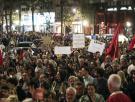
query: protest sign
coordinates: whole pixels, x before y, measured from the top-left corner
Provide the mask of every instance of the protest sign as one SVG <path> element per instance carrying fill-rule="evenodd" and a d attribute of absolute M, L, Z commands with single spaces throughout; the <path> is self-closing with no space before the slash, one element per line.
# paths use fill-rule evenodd
<path fill-rule="evenodd" d="M 101 56 L 105 48 L 105 43 L 95 40 L 91 40 L 90 44 L 88 48 L 88 51 L 93 53 L 100 52 L 100 54 Z"/>
<path fill-rule="evenodd" d="M 84 34 L 73 34 L 73 48 L 84 48 L 85 46 L 85 38 Z"/>
<path fill-rule="evenodd" d="M 54 50 L 55 54 L 71 54 L 71 47 L 69 46 L 64 46 L 58 47 L 60 46 L 55 46 Z"/>

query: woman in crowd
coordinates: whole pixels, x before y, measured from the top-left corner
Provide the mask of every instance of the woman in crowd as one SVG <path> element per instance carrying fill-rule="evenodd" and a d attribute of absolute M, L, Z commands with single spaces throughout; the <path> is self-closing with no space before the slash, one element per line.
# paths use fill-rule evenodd
<path fill-rule="evenodd" d="M 88 84 L 86 89 L 87 93 L 87 94 L 81 97 L 79 101 L 80 102 L 105 102 L 105 101 L 102 95 L 101 95 L 96 92 L 96 88 L 94 84 Z"/>

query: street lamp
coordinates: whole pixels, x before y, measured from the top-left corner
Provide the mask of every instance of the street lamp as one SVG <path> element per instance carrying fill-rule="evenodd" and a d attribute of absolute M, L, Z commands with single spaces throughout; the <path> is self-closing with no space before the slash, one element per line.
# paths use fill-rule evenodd
<path fill-rule="evenodd" d="M 128 28 L 131 27 L 131 22 L 127 21 L 126 24 L 126 25 Z"/>
<path fill-rule="evenodd" d="M 83 24 L 84 27 L 88 26 L 88 22 L 89 21 L 85 20 L 84 19 Z"/>
<path fill-rule="evenodd" d="M 19 10 L 14 11 L 17 13 L 19 13 Z"/>
<path fill-rule="evenodd" d="M 75 9 L 74 7 L 72 10 L 73 13 L 76 13 L 77 11 L 76 7 Z"/>

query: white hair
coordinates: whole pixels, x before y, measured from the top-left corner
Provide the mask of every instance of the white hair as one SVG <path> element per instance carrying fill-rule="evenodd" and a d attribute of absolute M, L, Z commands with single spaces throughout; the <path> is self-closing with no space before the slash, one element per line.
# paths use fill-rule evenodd
<path fill-rule="evenodd" d="M 131 74 L 131 72 L 135 70 L 135 66 L 132 64 L 130 65 L 129 66 L 127 70 L 127 72 L 130 76 Z"/>
<path fill-rule="evenodd" d="M 23 102 L 33 102 L 32 98 L 25 98 L 27 99 L 23 100 Z"/>
<path fill-rule="evenodd" d="M 77 77 L 72 75 L 70 76 L 69 76 L 68 80 L 72 79 L 77 80 Z"/>
<path fill-rule="evenodd" d="M 119 89 L 121 85 L 121 79 L 119 75 L 117 74 L 112 74 L 111 76 L 110 74 L 108 81 L 108 85 L 110 85 L 115 89 Z"/>
<path fill-rule="evenodd" d="M 18 102 L 18 99 L 16 95 L 10 95 L 7 99 L 8 102 Z"/>
<path fill-rule="evenodd" d="M 70 89 L 71 90 L 75 93 L 76 96 L 76 89 L 73 87 L 68 87 L 66 90 L 67 93 Z"/>

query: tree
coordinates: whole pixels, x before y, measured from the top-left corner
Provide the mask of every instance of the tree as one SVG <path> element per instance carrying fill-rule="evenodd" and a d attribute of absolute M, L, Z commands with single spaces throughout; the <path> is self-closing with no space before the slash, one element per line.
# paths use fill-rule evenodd
<path fill-rule="evenodd" d="M 33 31 L 35 31 L 34 24 L 34 12 L 37 8 L 40 12 L 41 11 L 42 14 L 46 9 L 47 12 L 51 12 L 52 6 L 52 0 L 32 0 L 31 3 L 32 19 L 32 23 Z M 45 24 L 47 25 L 46 29 L 47 28 L 46 30 L 49 32 L 50 32 L 50 21 L 49 21 Z M 38 8 L 39 6 L 39 10 Z"/>
<path fill-rule="evenodd" d="M 4 23 L 4 18 L 5 16 L 6 28 L 8 34 L 9 30 L 11 32 L 12 31 L 12 27 L 13 21 L 12 20 L 13 10 L 17 9 L 16 8 L 16 5 L 18 0 L 14 0 L 14 2 L 11 0 L 0 0 L 0 2 L 1 6 L 0 4 L 1 8 L 2 12 L 1 10 L 1 16 L 4 16 L 1 18 L 3 18 L 2 22 Z"/>
<path fill-rule="evenodd" d="M 32 29 L 34 33 L 35 30 L 34 17 L 34 12 L 38 3 L 38 0 L 31 0 L 29 7 L 30 6 L 31 7 L 32 19 Z"/>
<path fill-rule="evenodd" d="M 1 18 L 0 16 L 1 24 L 1 31 L 3 34 L 3 28 L 4 18 L 3 9 L 4 7 L 3 0 L 0 0 L 0 14 Z"/>
<path fill-rule="evenodd" d="M 65 2 L 64 0 L 63 7 L 63 11 L 64 11 L 62 15 L 62 18 L 61 18 L 63 21 L 63 26 L 62 26 L 64 30 L 65 28 L 65 33 L 67 33 L 68 34 L 71 30 L 71 26 L 73 22 L 73 20 L 74 22 L 79 14 L 80 17 L 79 12 L 79 10 L 76 11 L 78 12 L 74 12 L 72 11 L 73 7 L 72 9 L 73 5 L 73 4 L 72 0 L 66 0 Z M 62 22 L 61 21 L 61 23 L 62 23 Z"/>

